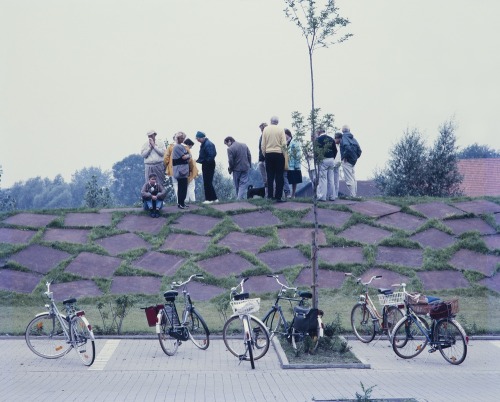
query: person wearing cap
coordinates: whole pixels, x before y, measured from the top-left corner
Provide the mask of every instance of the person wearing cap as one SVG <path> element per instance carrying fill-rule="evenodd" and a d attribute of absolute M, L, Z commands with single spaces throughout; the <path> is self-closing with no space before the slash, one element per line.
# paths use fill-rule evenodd
<path fill-rule="evenodd" d="M 156 138 L 158 134 L 154 131 L 150 131 L 147 133 L 148 141 L 143 146 L 140 153 L 144 159 L 145 167 L 145 181 L 149 181 L 149 175 L 154 173 L 157 177 L 158 182 L 163 185 L 165 182 L 165 167 L 163 159 L 166 150 L 164 141 Z"/>
<path fill-rule="evenodd" d="M 202 172 L 204 187 L 205 199 L 204 204 L 210 204 L 214 202 L 218 202 L 217 196 L 213 185 L 213 181 L 216 165 L 215 158 L 217 154 L 215 146 L 206 136 L 204 132 L 198 131 L 196 134 L 196 140 L 201 144 L 200 149 L 199 156 L 196 162 L 202 165 Z"/>
<path fill-rule="evenodd" d="M 191 149 L 194 145 L 194 143 L 191 139 L 187 138 L 184 142 L 185 147 L 186 146 L 191 157 L 189 160 L 189 168 L 190 170 L 188 180 L 188 185 L 187 194 L 185 202 L 192 202 L 192 203 L 196 202 L 195 191 L 195 179 L 199 174 L 198 167 L 197 169 L 196 163 L 192 157 Z"/>
<path fill-rule="evenodd" d="M 261 148 L 262 152 L 265 156 L 265 160 L 267 176 L 267 197 L 276 201 L 277 202 L 284 202 L 283 197 L 285 162 L 285 157 L 284 152 L 286 152 L 287 146 L 286 136 L 283 128 L 278 125 L 279 121 L 278 117 L 274 116 L 270 118 L 270 125 L 264 128 L 262 136 Z"/>
<path fill-rule="evenodd" d="M 228 154 L 228 164 L 229 162 L 228 172 L 233 175 L 233 180 L 235 187 L 237 199 L 244 199 L 247 191 L 247 187 L 249 176 L 249 171 L 251 168 L 251 154 L 247 145 L 236 141 L 233 137 L 229 136 L 225 138 L 224 143 L 228 148 L 227 150 Z"/>

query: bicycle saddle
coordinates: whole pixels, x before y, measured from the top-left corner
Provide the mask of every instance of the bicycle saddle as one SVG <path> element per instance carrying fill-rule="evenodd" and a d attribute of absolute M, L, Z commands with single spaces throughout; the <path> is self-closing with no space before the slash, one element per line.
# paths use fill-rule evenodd
<path fill-rule="evenodd" d="M 173 290 L 169 290 L 164 293 L 165 300 L 168 301 L 174 301 L 177 295 L 178 295 L 178 291 Z"/>
<path fill-rule="evenodd" d="M 71 304 L 76 303 L 77 299 L 75 298 L 70 298 L 72 299 L 67 299 L 63 301 L 64 306 L 66 304 Z"/>
<path fill-rule="evenodd" d="M 378 293 L 382 294 L 387 295 L 393 294 L 393 290 L 392 289 L 388 289 L 380 288 L 378 289 Z"/>

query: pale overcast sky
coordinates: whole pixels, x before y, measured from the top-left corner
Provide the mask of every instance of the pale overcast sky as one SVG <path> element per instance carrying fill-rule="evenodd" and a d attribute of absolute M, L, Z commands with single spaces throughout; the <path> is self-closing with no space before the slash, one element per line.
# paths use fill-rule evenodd
<path fill-rule="evenodd" d="M 67 181 L 76 170 L 92 166 L 110 169 L 114 163 L 140 150 L 148 130 L 155 129 L 161 138 L 169 138 L 180 129 L 193 138 L 197 130 L 204 131 L 217 147 L 221 162 L 227 159 L 223 138 L 229 135 L 248 144 L 256 160 L 260 123 L 277 114 L 283 127 L 290 127 L 292 111 L 298 110 L 307 115 L 310 105 L 310 86 L 306 43 L 298 29 L 284 17 L 282 0 L 0 0 L 0 164 L 3 169 L 1 188 L 10 187 L 14 182 L 38 176 L 52 178 L 60 172 Z M 406 128 L 420 128 L 432 144 L 440 124 L 453 116 L 458 125 L 458 145 L 463 147 L 476 142 L 500 149 L 500 136 L 496 133 L 500 91 L 500 23 L 500 2 L 492 0 L 339 0 L 340 14 L 352 21 L 347 30 L 355 35 L 345 43 L 315 52 L 316 105 L 335 115 L 337 127 L 348 123 L 364 152 L 356 167 L 359 180 L 371 178 L 375 167 L 384 167 L 391 146 L 399 139 Z"/>

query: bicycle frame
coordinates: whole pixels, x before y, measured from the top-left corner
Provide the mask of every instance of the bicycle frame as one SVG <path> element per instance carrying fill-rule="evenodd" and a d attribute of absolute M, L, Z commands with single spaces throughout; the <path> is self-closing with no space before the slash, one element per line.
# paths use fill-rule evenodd
<path fill-rule="evenodd" d="M 43 293 L 49 298 L 50 304 L 46 304 L 45 306 L 47 309 L 50 316 L 55 316 L 60 323 L 65 335 L 68 340 L 70 344 L 74 345 L 75 340 L 73 338 L 73 334 L 71 330 L 72 326 L 72 321 L 75 316 L 84 318 L 85 314 L 83 310 L 79 311 L 75 311 L 73 305 L 69 303 L 64 304 L 65 308 L 68 314 L 66 315 L 61 314 L 54 300 L 53 296 L 53 292 L 50 291 L 50 284 L 51 283 L 47 282 L 47 291 Z M 91 340 L 95 340 L 93 332 L 90 323 L 89 325 L 85 318 L 85 322 L 89 330 Z M 45 312 L 37 314 L 35 317 L 39 317 L 47 313 Z"/>

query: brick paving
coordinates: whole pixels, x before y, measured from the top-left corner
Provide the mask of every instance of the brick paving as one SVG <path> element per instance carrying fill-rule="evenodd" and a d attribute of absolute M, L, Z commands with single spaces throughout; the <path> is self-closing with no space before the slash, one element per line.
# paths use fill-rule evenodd
<path fill-rule="evenodd" d="M 397 212 L 392 214 L 386 215 L 377 220 L 377 223 L 382 225 L 407 231 L 415 231 L 426 222 L 426 219 L 420 218 L 416 216 L 400 212 Z"/>
<path fill-rule="evenodd" d="M 423 247 L 428 247 L 434 249 L 440 249 L 448 247 L 455 243 L 456 239 L 452 236 L 437 229 L 433 228 L 429 228 L 410 237 L 409 239 L 417 242 Z"/>
<path fill-rule="evenodd" d="M 286 248 L 262 253 L 255 255 L 260 260 L 270 268 L 272 272 L 278 272 L 282 270 L 287 267 L 298 265 L 306 265 L 310 263 L 310 260 L 305 257 L 299 250 Z"/>
<path fill-rule="evenodd" d="M 140 249 L 144 248 L 149 249 L 151 248 L 151 244 L 150 244 L 137 235 L 133 233 L 125 233 L 96 240 L 96 244 L 97 244 L 104 248 L 110 255 L 115 256 L 126 252 L 135 249 Z"/>
<path fill-rule="evenodd" d="M 184 263 L 185 259 L 182 257 L 175 255 L 163 253 L 162 252 L 150 251 L 145 254 L 132 262 L 132 267 L 139 268 L 145 270 L 154 272 L 161 275 L 173 276 L 182 265 Z"/>
<path fill-rule="evenodd" d="M 350 227 L 337 235 L 346 239 L 362 243 L 370 244 L 374 244 L 379 242 L 384 239 L 392 236 L 392 232 L 379 228 L 374 227 L 366 224 L 361 223 Z"/>
<path fill-rule="evenodd" d="M 10 259 L 27 268 L 32 271 L 44 274 L 48 273 L 52 269 L 56 267 L 59 263 L 71 257 L 71 254 L 66 252 L 35 244 L 31 244 L 26 248 L 10 257 Z"/>
<path fill-rule="evenodd" d="M 71 273 L 76 274 L 84 278 L 101 277 L 110 278 L 122 262 L 119 258 L 93 254 L 88 252 L 82 252 L 66 267 L 65 271 Z"/>
<path fill-rule="evenodd" d="M 81 244 L 86 244 L 90 233 L 90 229 L 65 229 L 51 228 L 47 228 L 42 239 L 43 241 L 48 242 L 63 242 Z"/>
<path fill-rule="evenodd" d="M 254 212 L 236 215 L 231 218 L 240 228 L 245 229 L 258 227 L 262 227 L 279 225 L 281 222 L 278 218 L 269 211 L 262 211 L 258 212 Z"/>
<path fill-rule="evenodd" d="M 256 254 L 263 246 L 269 242 L 269 239 L 267 238 L 239 232 L 231 232 L 220 241 L 219 241 L 218 245 L 229 247 L 233 252 L 244 251 L 250 252 Z"/>
<path fill-rule="evenodd" d="M 410 208 L 422 214 L 430 219 L 442 219 L 451 217 L 455 216 L 459 216 L 465 213 L 461 210 L 452 206 L 439 202 L 431 202 L 429 203 L 418 204 L 410 206 Z"/>
<path fill-rule="evenodd" d="M 109 213 L 67 213 L 64 222 L 64 226 L 79 227 L 86 227 L 107 226 L 111 226 L 112 215 Z"/>
<path fill-rule="evenodd" d="M 7 218 L 1 222 L 2 223 L 19 226 L 32 227 L 36 228 L 45 227 L 59 217 L 55 215 L 34 214 L 30 213 L 20 213 Z"/>

